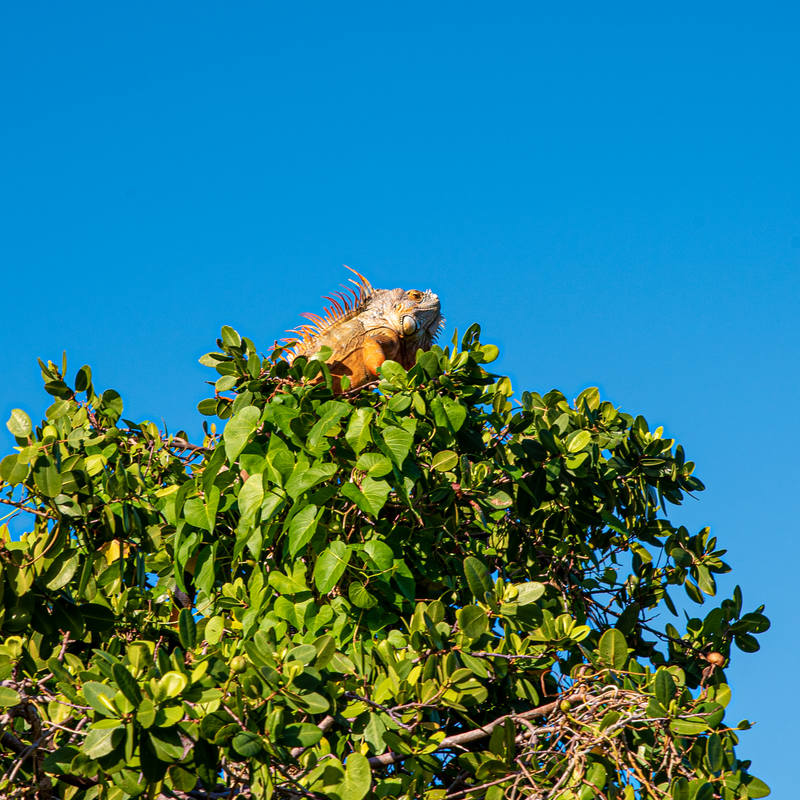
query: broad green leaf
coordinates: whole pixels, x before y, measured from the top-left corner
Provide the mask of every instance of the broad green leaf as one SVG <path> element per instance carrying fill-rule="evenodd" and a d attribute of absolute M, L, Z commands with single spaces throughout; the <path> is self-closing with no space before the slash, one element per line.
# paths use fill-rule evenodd
<path fill-rule="evenodd" d="M 125 697 L 134 707 L 138 707 L 143 698 L 138 684 L 129 671 L 123 664 L 114 664 L 112 668 L 114 679 Z"/>
<path fill-rule="evenodd" d="M 17 705 L 21 700 L 21 698 L 17 691 L 9 687 L 4 686 L 0 686 L 0 707 L 6 708 Z"/>
<path fill-rule="evenodd" d="M 755 776 L 748 776 L 745 781 L 747 788 L 747 793 L 749 798 L 762 798 L 768 796 L 770 793 L 770 789 L 765 783 Z"/>
<path fill-rule="evenodd" d="M 664 708 L 668 707 L 670 701 L 674 695 L 675 689 L 674 681 L 670 672 L 665 667 L 660 667 L 656 672 L 654 683 L 655 687 L 655 695 L 657 700 Z"/>
<path fill-rule="evenodd" d="M 183 745 L 175 728 L 164 728 L 152 727 L 146 735 L 153 749 L 160 760 L 166 762 L 177 761 L 182 757 L 183 751 Z"/>
<path fill-rule="evenodd" d="M 392 360 L 385 360 L 379 369 L 380 374 L 383 379 L 396 386 L 402 387 L 407 385 L 408 380 L 406 370 L 398 363 Z"/>
<path fill-rule="evenodd" d="M 66 586 L 72 579 L 77 571 L 80 562 L 78 552 L 74 551 L 66 551 L 59 555 L 54 561 L 45 574 L 46 586 L 52 591 L 56 591 Z"/>
<path fill-rule="evenodd" d="M 105 727 L 102 722 L 93 724 L 81 746 L 81 751 L 87 758 L 95 760 L 109 754 L 117 745 L 121 743 L 124 733 L 125 727 L 117 722 L 111 727 Z"/>
<path fill-rule="evenodd" d="M 224 619 L 220 616 L 214 616 L 207 621 L 204 631 L 204 636 L 207 642 L 211 645 L 215 645 L 221 640 L 224 629 Z"/>
<path fill-rule="evenodd" d="M 248 731 L 242 731 L 235 735 L 232 742 L 234 750 L 240 755 L 246 758 L 253 758 L 259 755 L 263 749 L 263 744 L 261 738 L 255 733 Z"/>
<path fill-rule="evenodd" d="M 164 698 L 170 698 L 178 696 L 184 689 L 187 684 L 187 677 L 182 673 L 174 671 L 167 671 L 161 678 L 158 683 L 160 696 Z"/>
<path fill-rule="evenodd" d="M 468 586 L 473 596 L 482 602 L 485 594 L 492 591 L 493 585 L 488 571 L 483 563 L 478 559 L 472 556 L 468 556 L 463 563 L 464 572 Z"/>
<path fill-rule="evenodd" d="M 235 461 L 253 433 L 259 421 L 261 413 L 259 409 L 251 405 L 243 408 L 230 419 L 224 429 L 223 438 L 227 460 L 230 464 Z"/>
<path fill-rule="evenodd" d="M 364 584 L 356 582 L 352 582 L 348 588 L 348 597 L 355 607 L 366 609 L 373 608 L 378 602 L 374 595 L 370 593 Z"/>
<path fill-rule="evenodd" d="M 584 449 L 591 442 L 591 435 L 588 431 L 580 430 L 569 435 L 566 440 L 566 447 L 568 452 L 574 453 Z"/>
<path fill-rule="evenodd" d="M 224 346 L 228 348 L 239 348 L 242 343 L 241 337 L 235 329 L 225 324 L 221 329 L 221 336 Z"/>
<path fill-rule="evenodd" d="M 355 409 L 351 417 L 345 436 L 346 441 L 357 455 L 372 441 L 370 426 L 370 422 L 374 414 L 374 409 L 365 407 Z"/>
<path fill-rule="evenodd" d="M 356 468 L 366 473 L 371 477 L 375 478 L 384 476 L 392 472 L 393 467 L 391 461 L 385 456 L 379 453 L 370 453 L 361 453 L 361 455 L 356 463 Z"/>
<path fill-rule="evenodd" d="M 49 461 L 39 466 L 34 467 L 33 473 L 34 481 L 38 490 L 47 497 L 54 498 L 61 492 L 62 483 L 62 479 L 56 466 Z"/>
<path fill-rule="evenodd" d="M 529 605 L 543 596 L 546 586 L 541 583 L 532 581 L 515 585 L 517 589 L 518 593 L 514 602 L 521 606 Z"/>
<path fill-rule="evenodd" d="M 444 410 L 451 428 L 454 432 L 458 432 L 466 419 L 467 413 L 466 409 L 460 402 L 446 396 L 441 398 Z"/>
<path fill-rule="evenodd" d="M 360 753 L 354 752 L 349 755 L 345 763 L 345 774 L 343 782 L 336 788 L 341 800 L 362 800 L 366 796 L 370 789 L 372 777 L 368 759 Z"/>
<path fill-rule="evenodd" d="M 431 468 L 437 471 L 445 472 L 453 469 L 458 463 L 458 456 L 453 450 L 442 450 L 435 454 L 431 462 Z"/>
<path fill-rule="evenodd" d="M 317 515 L 318 511 L 317 506 L 312 504 L 307 506 L 301 510 L 293 517 L 289 526 L 288 537 L 289 554 L 294 557 L 312 538 L 316 530 L 318 519 Z"/>
<path fill-rule="evenodd" d="M 184 650 L 190 650 L 195 646 L 196 640 L 196 624 L 190 608 L 181 608 L 178 620 L 178 628 L 179 640 Z"/>
<path fill-rule="evenodd" d="M 670 728 L 672 732 L 679 735 L 690 736 L 696 735 L 705 732 L 708 728 L 707 723 L 699 720 L 674 719 L 670 723 Z"/>
<path fill-rule="evenodd" d="M 721 738 L 717 733 L 713 733 L 706 739 L 706 759 L 708 768 L 710 772 L 717 772 L 722 768 L 723 762 L 723 747 Z"/>
<path fill-rule="evenodd" d="M 263 475 L 259 474 L 251 474 L 247 478 L 241 488 L 237 499 L 240 515 L 240 519 L 250 520 L 254 520 L 257 512 L 260 508 L 264 498 Z"/>
<path fill-rule="evenodd" d="M 600 638 L 598 646 L 598 651 L 603 662 L 607 665 L 615 669 L 619 670 L 623 668 L 627 660 L 627 644 L 623 635 L 619 630 L 613 628 L 604 632 Z"/>
<path fill-rule="evenodd" d="M 337 469 L 336 464 L 322 464 L 309 467 L 299 463 L 296 467 L 286 484 L 286 491 L 292 499 L 296 499 L 301 494 L 324 480 L 328 480 L 336 473 Z"/>
<path fill-rule="evenodd" d="M 489 630 L 489 621 L 486 612 L 482 609 L 473 605 L 469 605 L 458 610 L 456 614 L 458 625 L 461 631 L 470 639 L 476 639 Z"/>
<path fill-rule="evenodd" d="M 402 467 L 403 462 L 408 454 L 413 442 L 413 435 L 403 428 L 391 426 L 382 429 L 381 434 L 384 444 L 388 450 L 388 454 L 398 468 Z"/>
<path fill-rule="evenodd" d="M 355 483 L 347 483 L 342 488 L 341 494 L 352 500 L 362 511 L 376 518 L 388 497 L 391 487 L 387 481 L 373 479 L 367 476 L 362 480 L 360 489 Z"/>
<path fill-rule="evenodd" d="M 365 543 L 364 547 L 364 551 L 375 564 L 378 570 L 384 571 L 392 568 L 394 560 L 394 553 L 391 547 L 387 544 L 379 539 L 374 539 Z"/>
<path fill-rule="evenodd" d="M 14 408 L 12 411 L 9 419 L 6 425 L 11 434 L 19 438 L 26 438 L 32 433 L 32 424 L 30 418 L 23 410 Z"/>
<path fill-rule="evenodd" d="M 339 540 L 333 540 L 319 557 L 316 562 L 313 574 L 316 587 L 321 594 L 326 594 L 332 590 L 344 573 L 352 553 L 345 543 Z"/>
<path fill-rule="evenodd" d="M 82 689 L 86 702 L 102 715 L 107 716 L 120 716 L 112 702 L 117 691 L 109 685 L 94 681 L 88 681 L 82 685 Z"/>
<path fill-rule="evenodd" d="M 323 735 L 323 731 L 316 725 L 308 723 L 299 723 L 295 724 L 290 724 L 285 726 L 280 736 L 280 743 L 286 747 L 310 747 L 318 743 Z"/>

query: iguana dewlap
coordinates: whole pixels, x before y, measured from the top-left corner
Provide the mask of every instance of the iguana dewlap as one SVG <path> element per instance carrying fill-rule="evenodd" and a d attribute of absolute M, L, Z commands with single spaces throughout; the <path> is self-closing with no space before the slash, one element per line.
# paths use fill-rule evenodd
<path fill-rule="evenodd" d="M 332 352 L 327 361 L 331 373 L 336 379 L 334 389 L 340 391 L 339 378 L 348 376 L 351 389 L 376 379 L 378 367 L 388 358 L 407 368 L 414 366 L 417 351 L 429 348 L 444 324 L 438 296 L 430 291 L 394 289 L 388 290 L 374 289 L 365 277 L 352 270 L 359 280 L 351 280 L 357 290 L 348 289 L 352 296 L 337 292 L 334 297 L 327 297 L 331 304 L 323 315 L 303 314 L 310 322 L 290 332 L 298 335 L 291 342 L 291 360 L 298 356 L 312 356 L 323 347 L 329 347 Z"/>

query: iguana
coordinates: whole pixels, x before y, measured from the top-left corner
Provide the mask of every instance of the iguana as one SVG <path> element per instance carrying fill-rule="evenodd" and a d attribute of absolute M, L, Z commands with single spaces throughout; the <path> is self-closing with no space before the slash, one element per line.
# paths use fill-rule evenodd
<path fill-rule="evenodd" d="M 444 325 L 438 296 L 429 290 L 374 289 L 364 276 L 348 267 L 358 279 L 349 281 L 357 288 L 344 287 L 349 294 L 338 292 L 326 299 L 331 303 L 322 316 L 302 313 L 310 322 L 288 332 L 297 336 L 283 340 L 288 343 L 290 362 L 298 356 L 312 356 L 325 346 L 331 348 L 332 354 L 326 361 L 334 379 L 334 391 L 342 392 L 340 379 L 346 375 L 353 389 L 377 378 L 378 367 L 387 359 L 395 361 L 408 369 L 414 365 L 417 351 L 429 348 Z"/>

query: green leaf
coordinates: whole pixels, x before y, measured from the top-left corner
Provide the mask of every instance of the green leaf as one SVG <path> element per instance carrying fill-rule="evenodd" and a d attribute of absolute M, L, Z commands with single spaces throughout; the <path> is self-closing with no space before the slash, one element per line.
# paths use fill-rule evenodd
<path fill-rule="evenodd" d="M 453 450 L 442 450 L 435 454 L 431 462 L 431 468 L 437 471 L 444 472 L 452 470 L 458 463 L 458 456 Z"/>
<path fill-rule="evenodd" d="M 224 619 L 220 616 L 214 616 L 207 620 L 204 631 L 204 638 L 212 646 L 217 644 L 221 640 L 224 629 Z"/>
<path fill-rule="evenodd" d="M 252 405 L 248 405 L 241 409 L 228 421 L 223 433 L 223 438 L 227 460 L 231 464 L 235 462 L 259 422 L 261 413 L 259 409 Z"/>
<path fill-rule="evenodd" d="M 468 638 L 473 640 L 478 638 L 489 630 L 489 621 L 486 612 L 482 609 L 474 605 L 470 605 L 459 609 L 456 613 L 457 620 L 459 628 Z"/>
<path fill-rule="evenodd" d="M 376 599 L 367 589 L 365 585 L 357 582 L 352 582 L 348 588 L 348 597 L 355 607 L 366 609 L 373 608 L 377 603 Z"/>
<path fill-rule="evenodd" d="M 394 553 L 391 547 L 384 542 L 378 539 L 367 541 L 364 547 L 364 551 L 367 555 L 375 564 L 378 570 L 385 571 L 392 568 L 394 560 Z"/>
<path fill-rule="evenodd" d="M 56 591 L 66 586 L 72 579 L 77 571 L 80 562 L 78 551 L 66 551 L 56 558 L 45 574 L 46 586 L 52 591 Z"/>
<path fill-rule="evenodd" d="M 355 483 L 347 483 L 342 488 L 341 494 L 353 501 L 362 511 L 376 518 L 388 497 L 391 487 L 387 481 L 366 477 L 362 480 L 360 489 Z"/>
<path fill-rule="evenodd" d="M 129 671 L 123 664 L 114 664 L 112 668 L 113 677 L 123 694 L 134 707 L 138 707 L 142 700 L 142 696 L 138 684 Z"/>
<path fill-rule="evenodd" d="M 318 743 L 323 735 L 323 731 L 316 725 L 308 723 L 296 723 L 285 726 L 280 736 L 280 742 L 283 746 L 292 748 L 297 747 L 308 748 Z"/>
<path fill-rule="evenodd" d="M 86 702 L 102 715 L 107 716 L 120 716 L 111 702 L 117 691 L 106 684 L 93 681 L 89 681 L 83 684 L 82 689 Z"/>
<path fill-rule="evenodd" d="M 613 628 L 604 632 L 600 638 L 598 645 L 598 651 L 603 662 L 607 665 L 615 669 L 620 670 L 624 667 L 627 660 L 627 645 L 624 635 L 618 630 Z"/>
<path fill-rule="evenodd" d="M 493 586 L 488 571 L 482 561 L 472 556 L 468 556 L 463 563 L 464 572 L 468 586 L 473 596 L 483 602 L 485 593 L 492 592 Z"/>
<path fill-rule="evenodd" d="M 169 763 L 181 759 L 183 752 L 183 746 L 175 728 L 150 728 L 146 735 L 159 760 Z"/>
<path fill-rule="evenodd" d="M 318 518 L 317 516 L 318 510 L 317 506 L 312 504 L 307 506 L 293 516 L 289 525 L 288 538 L 289 553 L 293 558 L 312 539 L 317 527 Z"/>
<path fill-rule="evenodd" d="M 703 733 L 708 730 L 708 726 L 705 722 L 697 720 L 675 719 L 670 722 L 670 728 L 673 733 L 684 736 L 691 736 Z"/>
<path fill-rule="evenodd" d="M 505 491 L 499 490 L 491 495 L 488 499 L 489 504 L 496 509 L 503 509 L 508 508 L 513 505 L 513 500 Z"/>
<path fill-rule="evenodd" d="M 466 420 L 467 412 L 466 408 L 456 400 L 444 395 L 442 402 L 448 421 L 453 432 L 458 432 Z"/>
<path fill-rule="evenodd" d="M 9 687 L 4 686 L 0 686 L 0 707 L 6 708 L 20 704 L 21 698 L 17 691 Z"/>
<path fill-rule="evenodd" d="M 755 776 L 748 776 L 745 781 L 747 789 L 747 794 L 749 798 L 762 798 L 768 796 L 771 792 L 769 787 L 765 783 Z"/>
<path fill-rule="evenodd" d="M 568 452 L 574 453 L 584 449 L 591 442 L 591 435 L 588 431 L 580 430 L 569 435 L 566 440 L 566 447 Z"/>
<path fill-rule="evenodd" d="M 398 363 L 392 360 L 387 359 L 381 366 L 379 370 L 382 378 L 392 384 L 402 387 L 406 386 L 408 381 L 406 370 Z"/>
<path fill-rule="evenodd" d="M 117 421 L 123 412 L 123 401 L 118 392 L 112 389 L 108 389 L 102 393 L 100 400 L 99 409 L 102 414 L 107 418 L 113 421 Z"/>
<path fill-rule="evenodd" d="M 302 463 L 298 463 L 286 484 L 286 491 L 292 499 L 296 499 L 304 492 L 321 482 L 330 478 L 336 473 L 337 469 L 336 464 L 323 464 L 310 467 Z"/>
<path fill-rule="evenodd" d="M 351 556 L 351 551 L 343 541 L 333 540 L 319 557 L 314 567 L 313 576 L 317 590 L 322 594 L 326 594 L 332 590 L 344 573 Z"/>
<path fill-rule="evenodd" d="M 181 608 L 178 620 L 178 628 L 179 640 L 184 650 L 189 650 L 195 647 L 196 641 L 196 623 L 190 608 Z"/>
<path fill-rule="evenodd" d="M 34 467 L 33 473 L 34 481 L 38 490 L 47 497 L 54 498 L 61 492 L 62 483 L 62 479 L 56 466 L 50 462 L 46 462 L 40 466 Z"/>
<path fill-rule="evenodd" d="M 255 733 L 248 731 L 242 731 L 234 736 L 232 742 L 233 748 L 237 753 L 246 758 L 253 758 L 259 755 L 263 749 L 263 744 L 261 738 Z"/>
<path fill-rule="evenodd" d="M 385 456 L 379 453 L 362 453 L 356 464 L 356 468 L 375 478 L 384 476 L 392 472 L 393 467 L 391 461 Z"/>
<path fill-rule="evenodd" d="M 674 780 L 671 787 L 671 794 L 672 800 L 689 800 L 689 782 L 685 777 L 681 776 Z"/>
<path fill-rule="evenodd" d="M 345 765 L 345 774 L 343 782 L 336 788 L 341 800 L 362 800 L 370 790 L 371 782 L 371 771 L 368 759 L 360 753 L 354 752 L 347 757 Z"/>
<path fill-rule="evenodd" d="M 665 667 L 660 667 L 656 672 L 654 683 L 655 687 L 655 696 L 658 702 L 666 709 L 669 705 L 670 701 L 674 695 L 675 687 L 673 678 L 670 672 Z"/>
<path fill-rule="evenodd" d="M 398 468 L 401 468 L 413 442 L 413 435 L 403 428 L 391 426 L 382 429 L 381 433 L 383 441 L 388 451 L 389 456 Z"/>
<path fill-rule="evenodd" d="M 543 596 L 546 588 L 544 584 L 532 581 L 515 585 L 518 592 L 515 602 L 519 605 L 524 606 L 533 603 Z"/>
<path fill-rule="evenodd" d="M 708 782 L 702 782 L 696 790 L 694 796 L 694 800 L 713 800 L 715 795 L 714 786 Z"/>
<path fill-rule="evenodd" d="M 81 751 L 87 758 L 95 760 L 111 753 L 117 745 L 121 743 L 125 730 L 124 726 L 115 721 L 113 727 L 105 727 L 103 721 L 94 724 L 88 733 L 81 747 Z"/>
<path fill-rule="evenodd" d="M 240 490 L 237 498 L 240 516 L 240 520 L 254 521 L 257 513 L 262 504 L 264 497 L 263 474 L 251 474 L 245 481 Z"/>
<path fill-rule="evenodd" d="M 238 332 L 233 328 L 225 324 L 221 329 L 221 336 L 224 346 L 230 349 L 238 348 L 241 347 L 242 341 Z"/>
<path fill-rule="evenodd" d="M 716 733 L 712 733 L 706 741 L 706 759 L 709 771 L 713 773 L 722 769 L 723 763 L 723 747 L 721 737 Z"/>
<path fill-rule="evenodd" d="M 346 441 L 357 455 L 372 441 L 370 426 L 370 422 L 374 414 L 374 409 L 361 407 L 356 409 L 352 415 L 345 436 Z"/>
<path fill-rule="evenodd" d="M 12 409 L 11 415 L 6 425 L 11 434 L 19 438 L 26 438 L 32 433 L 32 424 L 30 418 L 22 409 Z"/>

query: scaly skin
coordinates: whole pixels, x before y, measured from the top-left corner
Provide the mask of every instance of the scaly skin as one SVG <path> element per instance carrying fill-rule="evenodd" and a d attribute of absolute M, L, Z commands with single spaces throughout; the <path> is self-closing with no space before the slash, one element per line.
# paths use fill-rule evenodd
<path fill-rule="evenodd" d="M 388 290 L 375 290 L 363 276 L 351 269 L 359 280 L 351 280 L 358 292 L 351 290 L 352 298 L 337 292 L 336 298 L 328 297 L 331 305 L 322 317 L 311 314 L 303 314 L 312 322 L 290 332 L 298 334 L 299 338 L 289 340 L 292 349 L 291 360 L 298 356 L 311 357 L 323 347 L 331 347 L 332 353 L 327 362 L 334 380 L 334 391 L 341 392 L 340 378 L 347 376 L 353 389 L 376 379 L 378 367 L 387 359 L 398 362 L 407 369 L 415 364 L 417 350 L 428 350 L 445 322 L 441 316 L 439 297 L 430 291 L 394 289 Z"/>

